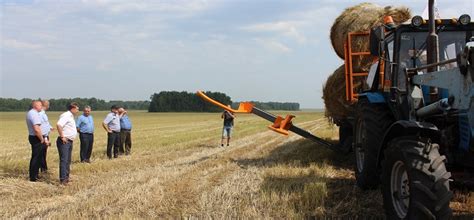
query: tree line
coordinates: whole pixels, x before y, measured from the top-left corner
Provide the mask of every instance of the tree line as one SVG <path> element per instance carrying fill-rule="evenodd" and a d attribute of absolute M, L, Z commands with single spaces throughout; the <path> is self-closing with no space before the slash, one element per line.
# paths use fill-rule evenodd
<path fill-rule="evenodd" d="M 208 103 L 203 100 L 196 94 L 183 91 L 182 92 L 174 91 L 162 91 L 162 92 L 153 94 L 151 97 L 151 100 L 149 108 L 149 112 L 216 112 L 223 111 L 218 107 Z M 209 97 L 222 103 L 227 105 L 232 104 L 231 98 L 224 93 L 208 91 L 204 93 Z"/>
<path fill-rule="evenodd" d="M 222 109 L 206 102 L 194 93 L 173 91 L 161 91 L 163 92 L 152 94 L 149 108 L 149 112 L 220 112 Z M 300 107 L 299 103 L 281 102 L 262 102 L 252 101 L 256 107 L 265 110 L 276 110 L 299 111 Z M 235 109 L 239 107 L 240 102 L 232 102 L 231 98 L 224 93 L 208 91 L 204 93 L 209 97 L 226 105 L 231 105 Z"/>
<path fill-rule="evenodd" d="M 110 110 L 111 105 L 118 105 L 131 110 L 147 110 L 149 106 L 150 102 L 148 101 L 121 101 L 117 100 L 107 101 L 101 99 L 93 98 L 61 98 L 59 99 L 49 99 L 50 105 L 50 111 L 64 111 L 69 103 L 74 102 L 78 103 L 81 109 L 86 105 L 90 105 L 93 110 Z M 32 100 L 27 98 L 22 99 L 4 98 L 0 98 L 0 111 L 4 112 L 7 111 L 27 111 L 30 107 Z"/>
<path fill-rule="evenodd" d="M 77 102 L 81 108 L 88 104 L 94 110 L 110 110 L 111 105 L 118 105 L 131 110 L 147 110 L 150 112 L 220 112 L 222 109 L 206 102 L 194 93 L 173 91 L 163 91 L 152 95 L 151 94 L 150 101 L 121 101 L 117 100 L 113 101 L 107 101 L 95 98 L 71 98 L 49 99 L 50 105 L 50 111 L 64 111 L 70 102 Z M 27 111 L 30 107 L 32 99 L 24 98 L 25 99 L 0 98 L 0 112 L 11 111 Z M 297 111 L 301 109 L 299 103 L 283 102 L 264 102 L 252 101 L 256 107 L 265 110 L 276 110 Z M 204 93 L 211 98 L 220 102 L 226 105 L 232 105 L 233 108 L 238 108 L 239 102 L 232 102 L 231 97 L 230 97 L 224 93 L 208 91 Z"/>

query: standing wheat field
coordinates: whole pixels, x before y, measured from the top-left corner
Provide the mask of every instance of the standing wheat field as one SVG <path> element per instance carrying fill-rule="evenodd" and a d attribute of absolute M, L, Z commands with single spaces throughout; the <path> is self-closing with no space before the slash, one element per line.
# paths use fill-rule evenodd
<path fill-rule="evenodd" d="M 231 147 L 219 148 L 222 123 L 219 113 L 150 113 L 133 111 L 129 113 L 134 126 L 132 155 L 110 160 L 105 156 L 106 142 L 106 133 L 99 125 L 107 112 L 93 112 L 95 123 L 95 141 L 91 164 L 79 163 L 79 139 L 74 142 L 73 157 L 71 172 L 72 183 L 66 187 L 60 185 L 58 179 L 58 154 L 55 142 L 48 150 L 48 163 L 50 170 L 39 183 L 28 182 L 28 170 L 31 148 L 27 141 L 25 113 L 0 113 L 0 218 L 122 218 L 174 218 L 179 217 L 218 218 L 284 218 L 369 216 L 384 217 L 380 191 L 362 191 L 356 187 L 352 167 L 353 162 L 352 155 L 341 155 L 293 134 L 286 137 L 267 130 L 268 122 L 251 115 L 237 115 Z M 321 112 L 296 112 L 295 124 L 329 140 L 338 140 L 337 128 L 330 124 Z M 458 215 L 474 215 L 474 194 L 459 190 L 450 205 Z M 49 112 L 51 124 L 57 123 L 59 112 Z M 53 141 L 57 138 L 57 131 L 50 136 Z"/>

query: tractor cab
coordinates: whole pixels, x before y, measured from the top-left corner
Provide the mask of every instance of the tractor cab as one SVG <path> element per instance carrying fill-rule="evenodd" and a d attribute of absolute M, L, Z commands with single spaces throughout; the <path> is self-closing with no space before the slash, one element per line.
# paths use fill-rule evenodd
<path fill-rule="evenodd" d="M 407 104 L 408 100 L 407 94 L 410 90 L 406 70 L 409 69 L 415 69 L 429 64 L 428 55 L 428 40 L 430 35 L 428 21 L 419 16 L 415 16 L 410 23 L 406 23 L 395 26 L 386 24 L 380 27 L 373 28 L 370 33 L 370 55 L 379 57 L 380 68 L 383 68 L 383 74 L 375 74 L 374 77 L 383 77 L 383 79 L 374 80 L 377 84 L 368 85 L 369 88 L 383 92 L 391 100 L 398 103 L 398 108 L 393 109 L 396 113 L 397 119 L 408 119 L 410 110 Z M 438 39 L 438 59 L 434 62 L 441 62 L 456 59 L 463 51 L 467 43 L 474 40 L 474 23 L 471 24 L 469 15 L 463 15 L 458 19 L 436 19 L 436 32 Z M 449 98 L 447 89 L 441 88 L 431 88 L 428 86 L 420 86 L 421 91 L 417 90 L 411 93 L 416 102 L 414 107 L 417 108 L 424 106 L 444 98 Z M 435 71 L 451 69 L 459 66 L 456 62 L 450 62 L 432 69 L 422 69 L 416 74 L 422 74 Z M 419 95 L 415 93 L 419 91 Z"/>

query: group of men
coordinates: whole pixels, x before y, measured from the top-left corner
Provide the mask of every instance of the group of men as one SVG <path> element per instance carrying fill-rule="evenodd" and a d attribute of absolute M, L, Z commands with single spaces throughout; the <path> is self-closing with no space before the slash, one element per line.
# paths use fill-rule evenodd
<path fill-rule="evenodd" d="M 78 132 L 80 141 L 80 161 L 83 163 L 91 163 L 91 158 L 94 139 L 94 120 L 92 115 L 90 106 L 85 106 L 83 110 L 83 114 L 75 119 L 75 115 L 79 112 L 79 104 L 72 102 L 67 107 L 67 111 L 61 114 L 56 125 L 58 136 L 56 143 L 59 155 L 59 178 L 61 184 L 66 185 L 70 182 L 69 176 L 73 144 Z M 51 146 L 50 133 L 55 130 L 50 124 L 46 112 L 49 108 L 50 103 L 46 100 L 41 101 L 37 100 L 32 102 L 31 109 L 27 113 L 26 120 L 29 136 L 28 138 L 32 148 L 32 156 L 30 161 L 29 174 L 30 181 L 37 181 L 40 171 L 46 173 L 48 169 L 46 157 L 48 147 Z M 132 124 L 125 109 L 114 104 L 102 123 L 102 127 L 107 131 L 107 143 L 106 154 L 109 159 L 116 158 L 120 155 L 129 155 L 131 152 L 131 134 Z M 224 111 L 221 116 L 224 121 L 221 143 L 221 147 L 224 147 L 224 143 L 229 146 L 235 115 L 228 111 Z"/>
<path fill-rule="evenodd" d="M 85 106 L 82 114 L 76 120 L 75 116 L 79 111 L 79 104 L 72 102 L 67 107 L 67 111 L 61 114 L 56 125 L 58 136 L 56 143 L 59 155 L 59 178 L 61 184 L 66 185 L 70 182 L 70 168 L 73 146 L 73 142 L 79 132 L 80 144 L 80 160 L 84 163 L 90 163 L 94 139 L 94 123 L 90 106 Z M 28 139 L 32 149 L 32 155 L 29 168 L 29 179 L 34 182 L 38 180 L 40 171 L 46 173 L 48 169 L 46 157 L 48 147 L 51 146 L 50 133 L 55 130 L 50 124 L 46 112 L 49 108 L 49 103 L 46 99 L 42 101 L 36 100 L 32 102 L 31 109 L 27 112 L 26 121 L 29 135 Z M 112 160 L 112 145 L 114 159 L 123 154 L 129 155 L 131 152 L 131 133 L 132 125 L 127 113 L 124 108 L 113 105 L 110 112 L 106 117 L 102 124 L 108 135 L 107 142 L 107 157 Z"/>

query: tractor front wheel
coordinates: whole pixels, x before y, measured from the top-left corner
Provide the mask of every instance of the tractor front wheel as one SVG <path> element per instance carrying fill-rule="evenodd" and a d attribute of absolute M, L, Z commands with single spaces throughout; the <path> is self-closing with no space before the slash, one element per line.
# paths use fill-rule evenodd
<path fill-rule="evenodd" d="M 382 166 L 382 184 L 381 188 L 383 196 L 385 210 L 386 214 L 389 219 L 449 219 L 451 215 L 451 210 L 449 207 L 449 203 L 453 195 L 449 188 L 449 183 L 450 173 L 446 171 L 445 162 L 446 158 L 438 153 L 439 146 L 428 139 L 421 138 L 416 136 L 405 136 L 394 139 L 390 142 L 388 147 L 385 151 L 385 156 Z"/>

